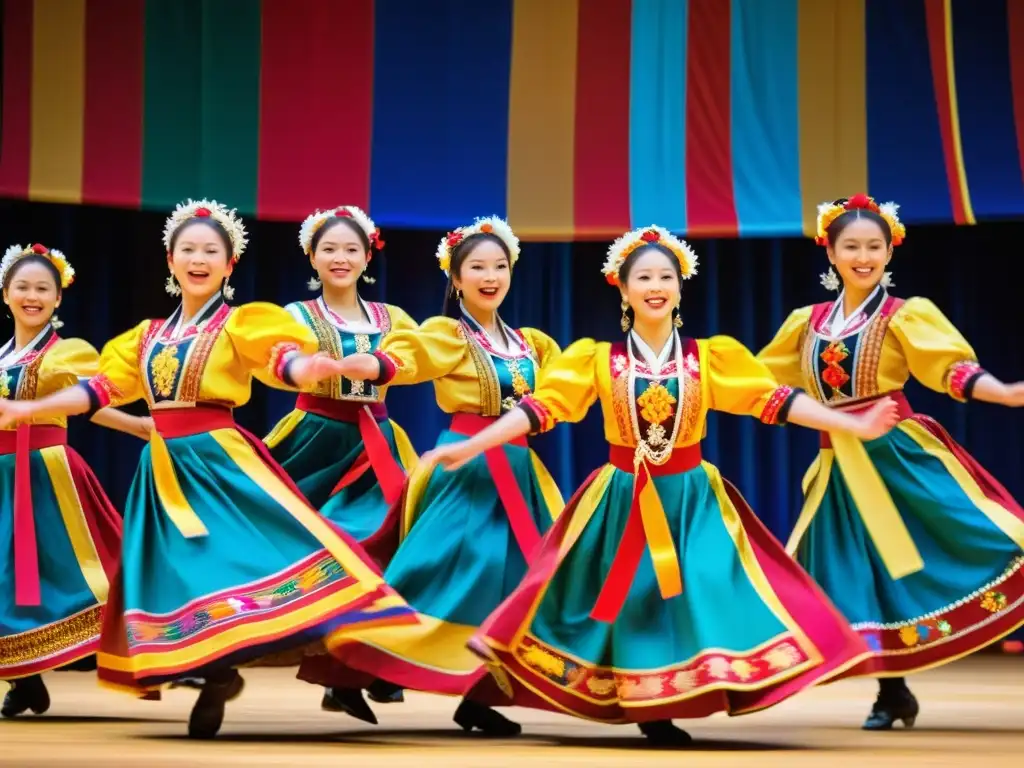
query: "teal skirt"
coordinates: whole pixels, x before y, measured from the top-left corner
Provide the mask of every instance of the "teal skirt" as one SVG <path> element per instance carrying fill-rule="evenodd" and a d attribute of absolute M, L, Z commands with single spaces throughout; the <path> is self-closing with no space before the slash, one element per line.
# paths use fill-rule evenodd
<path fill-rule="evenodd" d="M 143 451 L 126 506 L 122 566 L 106 612 L 98 662 L 101 682 L 135 691 L 152 688 L 181 676 L 201 676 L 212 669 L 248 663 L 270 654 L 321 642 L 329 632 L 346 625 L 391 625 L 415 620 L 411 610 L 385 585 L 369 558 L 347 535 L 312 509 L 259 441 L 235 427 L 229 412 L 210 407 L 183 411 L 154 411 L 159 435 Z"/>
<path fill-rule="evenodd" d="M 870 464 L 881 480 L 897 513 L 896 526 L 903 525 L 923 565 L 917 571 L 894 579 L 853 498 L 865 483 L 862 474 L 843 473 L 832 448 L 824 448 L 807 477 L 805 506 L 789 548 L 872 648 L 873 656 L 848 674 L 902 675 L 952 661 L 999 639 L 1024 623 L 1024 512 L 1011 495 L 933 420 L 919 415 L 908 418 L 886 436 L 864 444 Z M 888 530 L 884 535 L 891 541 L 896 536 Z"/>
<path fill-rule="evenodd" d="M 417 612 L 417 626 L 348 632 L 331 647 L 336 659 L 304 660 L 300 678 L 324 685 L 350 686 L 377 677 L 410 689 L 461 695 L 487 676 L 480 659 L 468 650 L 467 642 L 493 609 L 515 589 L 527 571 L 527 560 L 536 554 L 530 545 L 524 554 L 522 523 L 531 528 L 537 544 L 563 506 L 557 487 L 538 457 L 524 443 L 495 449 L 451 473 L 437 467 L 430 475 L 412 473 L 403 505 L 391 519 L 400 530 L 401 545 L 385 571 L 385 578 Z M 444 431 L 439 438 L 438 446 L 465 440 L 468 429 L 460 426 L 460 431 Z"/>
<path fill-rule="evenodd" d="M 300 397 L 297 408 L 282 419 L 265 439 L 272 456 L 284 469 L 313 506 L 357 541 L 364 544 L 371 541 L 381 528 L 389 511 L 400 495 L 406 472 L 416 462 L 416 454 L 405 432 L 389 420 L 382 405 L 373 403 L 373 420 L 358 418 L 364 406 L 358 403 L 305 396 Z M 385 563 L 393 552 L 379 552 L 376 547 L 370 554 Z M 379 445 L 385 456 L 371 455 Z"/>
<path fill-rule="evenodd" d="M 121 538 L 121 519 L 89 467 L 75 451 L 65 446 L 66 430 L 58 427 L 31 427 L 31 448 L 23 457 L 14 455 L 15 431 L 0 432 L 0 572 L 5 575 L 0 593 L 0 679 L 12 679 L 37 674 L 68 665 L 95 654 L 99 644 L 102 606 L 106 603 L 110 580 L 115 573 Z M 24 476 L 29 479 L 29 494 L 18 488 L 20 480 L 15 465 L 24 461 Z M 15 500 L 28 504 L 19 515 Z"/>
<path fill-rule="evenodd" d="M 735 489 L 709 463 L 651 470 L 657 504 L 646 490 L 635 498 L 631 448 L 627 457 L 595 472 L 567 505 L 521 586 L 494 612 L 470 643 L 489 663 L 492 673 L 512 704 L 549 709 L 592 720 L 615 723 L 699 717 L 722 711 L 735 715 L 763 709 L 833 675 L 863 657 L 867 649 L 834 608 L 756 518 Z M 655 516 L 665 525 L 660 529 L 651 522 Z"/>

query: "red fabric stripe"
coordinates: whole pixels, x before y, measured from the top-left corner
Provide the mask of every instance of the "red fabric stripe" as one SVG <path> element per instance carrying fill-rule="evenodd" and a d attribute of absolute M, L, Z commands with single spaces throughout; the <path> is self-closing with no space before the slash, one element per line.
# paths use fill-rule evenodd
<path fill-rule="evenodd" d="M 955 152 L 947 69 L 947 55 L 945 37 L 945 17 L 943 0 L 925 0 L 926 22 L 934 89 L 943 148 L 948 185 L 954 221 L 958 224 L 967 224 L 966 211 L 961 193 Z"/>
<path fill-rule="evenodd" d="M 1019 159 L 1021 167 L 1022 176 L 1024 176 L 1024 4 L 1017 2 L 1007 2 L 1007 9 L 1012 91 Z"/>
<path fill-rule="evenodd" d="M 688 234 L 695 235 L 736 236 L 738 229 L 733 187 L 733 173 L 731 151 L 731 3 L 720 0 L 690 0 L 688 26 L 688 57 L 686 95 L 686 183 Z"/>
<path fill-rule="evenodd" d="M 577 237 L 615 237 L 630 228 L 629 159 L 631 0 L 587 0 L 579 4 L 575 133 L 574 206 L 575 233 Z"/>
<path fill-rule="evenodd" d="M 27 198 L 30 168 L 32 37 L 33 4 L 29 2 L 5 2 L 1 8 L 4 14 L 3 33 L 3 54 L 2 129 L 0 136 L 0 195 L 8 197 Z"/>
<path fill-rule="evenodd" d="M 82 202 L 87 203 L 138 208 L 141 196 L 144 54 L 144 4 L 132 2 L 87 2 L 83 173 L 82 178 Z"/>
<path fill-rule="evenodd" d="M 294 0 L 290 2 L 265 2 L 262 6 L 262 41 L 258 213 L 263 218 L 300 220 L 315 209 L 347 204 L 368 208 L 372 123 L 374 0 L 349 0 L 340 6 L 335 0 Z"/>

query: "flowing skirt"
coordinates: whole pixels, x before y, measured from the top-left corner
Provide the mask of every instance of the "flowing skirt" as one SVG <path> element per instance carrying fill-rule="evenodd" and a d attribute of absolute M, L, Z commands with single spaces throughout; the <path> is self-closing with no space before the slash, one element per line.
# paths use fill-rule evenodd
<path fill-rule="evenodd" d="M 101 614 L 120 549 L 121 519 L 89 467 L 74 450 L 66 446 L 66 430 L 56 427 L 29 427 L 21 455 L 15 455 L 15 431 L 0 433 L 0 562 L 3 586 L 0 590 L 0 679 L 14 679 L 57 669 L 94 655 L 99 645 Z"/>
<path fill-rule="evenodd" d="M 139 693 L 183 676 L 201 677 L 215 669 L 248 663 L 268 655 L 317 643 L 340 625 L 385 626 L 416 621 L 413 612 L 383 581 L 375 565 L 353 540 L 311 508 L 259 441 L 236 427 L 229 411 L 208 406 L 174 411 L 154 411 L 158 433 L 144 451 L 126 504 L 122 567 L 113 584 L 104 622 L 98 659 L 100 682 Z"/>
<path fill-rule="evenodd" d="M 652 477 L 675 553 L 682 585 L 681 593 L 664 598 L 649 544 L 643 543 L 647 512 L 632 471 L 632 449 L 625 449 L 630 455 L 595 472 L 578 491 L 544 541 L 542 549 L 522 585 L 490 617 L 470 643 L 489 663 L 493 676 L 513 704 L 545 708 L 596 721 L 615 723 L 701 717 L 721 711 L 736 715 L 767 708 L 859 661 L 868 650 L 841 616 L 753 514 L 737 491 L 708 463 L 690 463 L 691 468 Z M 599 598 L 607 589 L 623 596 L 620 609 L 600 619 Z M 639 535 L 642 547 L 623 580 L 620 563 Z"/>
<path fill-rule="evenodd" d="M 323 515 L 365 546 L 381 528 L 389 510 L 399 500 L 407 471 L 414 466 L 417 458 L 409 438 L 399 426 L 388 419 L 386 410 L 382 404 L 365 405 L 300 394 L 296 409 L 282 419 L 265 439 L 273 457 L 290 476 L 303 494 Z M 385 564 L 393 553 L 370 551 L 371 555 Z"/>
<path fill-rule="evenodd" d="M 528 535 L 522 528 L 532 528 L 534 546 L 562 508 L 562 501 L 555 484 L 539 459 L 524 442 L 495 449 L 451 473 L 438 468 L 428 475 L 412 473 L 404 504 L 392 517 L 392 524 L 401 531 L 402 543 L 385 572 L 385 578 L 415 609 L 420 622 L 415 626 L 376 629 L 344 628 L 327 640 L 335 659 L 326 656 L 305 658 L 299 677 L 325 686 L 355 687 L 377 678 L 411 689 L 456 695 L 464 694 L 481 680 L 490 685 L 482 661 L 467 649 L 467 642 L 491 611 L 512 592 L 524 575 L 534 547 L 522 544 Z M 441 434 L 438 445 L 459 441 L 488 422 L 484 418 L 456 417 L 452 429 Z"/>
<path fill-rule="evenodd" d="M 805 480 L 806 502 L 789 547 L 872 649 L 872 657 L 848 673 L 898 676 L 950 662 L 996 641 L 1024 623 L 1024 510 L 934 419 L 913 414 L 884 437 L 864 444 L 869 461 L 891 498 L 892 503 L 923 564 L 918 571 L 893 579 L 855 499 L 870 472 L 840 472 L 833 449 L 824 447 Z M 891 527 L 879 534 L 891 542 L 896 537 Z"/>

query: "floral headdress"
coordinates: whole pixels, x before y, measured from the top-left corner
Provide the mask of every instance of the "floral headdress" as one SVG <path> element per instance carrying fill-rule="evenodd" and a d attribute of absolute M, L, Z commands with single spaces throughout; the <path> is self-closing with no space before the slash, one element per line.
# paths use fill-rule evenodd
<path fill-rule="evenodd" d="M 654 244 L 662 246 L 671 252 L 679 262 L 681 274 L 684 280 L 692 277 L 697 274 L 698 257 L 686 242 L 676 237 L 662 227 L 654 225 L 633 230 L 616 239 L 608 249 L 607 258 L 601 269 L 609 285 L 619 286 L 619 272 L 624 262 L 636 249 L 646 245 Z"/>
<path fill-rule="evenodd" d="M 166 220 L 163 235 L 165 249 L 170 253 L 172 236 L 184 223 L 192 219 L 210 218 L 221 226 L 228 235 L 232 247 L 231 262 L 237 262 L 244 252 L 248 241 L 246 229 L 235 209 L 230 209 L 214 200 L 206 200 L 194 201 L 190 199 L 184 203 L 179 203 L 175 210 Z"/>
<path fill-rule="evenodd" d="M 48 248 L 40 244 L 35 244 L 25 248 L 20 245 L 12 245 L 6 251 L 0 263 L 0 284 L 3 284 L 10 270 L 17 262 L 26 257 L 34 255 L 43 257 L 49 260 L 60 274 L 60 289 L 66 289 L 74 282 L 75 271 L 70 264 L 64 254 L 57 250 Z"/>
<path fill-rule="evenodd" d="M 458 228 L 447 234 L 439 243 L 436 254 L 439 266 L 447 276 L 450 272 L 452 252 L 458 245 L 471 236 L 479 234 L 490 234 L 499 238 L 504 244 L 508 250 L 510 267 L 514 266 L 520 256 L 520 245 L 519 241 L 506 221 L 496 216 L 490 216 L 476 219 L 473 225 Z"/>
<path fill-rule="evenodd" d="M 869 210 L 881 216 L 886 222 L 889 227 L 892 237 L 892 245 L 897 246 L 901 245 L 906 235 L 906 230 L 899 218 L 898 213 L 899 206 L 895 203 L 889 202 L 880 205 L 871 197 L 863 193 L 859 193 L 849 198 L 835 202 L 826 202 L 818 205 L 817 228 L 815 242 L 821 246 L 829 246 L 827 231 L 829 227 L 839 216 L 848 211 L 855 210 Z"/>
<path fill-rule="evenodd" d="M 306 255 L 311 255 L 312 240 L 317 231 L 331 218 L 349 218 L 363 231 L 371 245 L 371 249 L 379 251 L 386 245 L 380 236 L 380 232 L 370 217 L 359 207 L 347 205 L 324 211 L 318 210 L 306 218 L 300 227 L 299 240 L 300 245 Z M 367 262 L 372 258 L 372 253 L 368 255 Z"/>

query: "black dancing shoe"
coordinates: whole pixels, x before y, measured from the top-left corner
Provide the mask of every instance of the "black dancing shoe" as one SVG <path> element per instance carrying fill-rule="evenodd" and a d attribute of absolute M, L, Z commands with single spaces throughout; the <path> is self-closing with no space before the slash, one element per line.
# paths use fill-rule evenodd
<path fill-rule="evenodd" d="M 521 725 L 505 717 L 490 707 L 468 700 L 463 700 L 459 706 L 453 718 L 455 723 L 464 729 L 467 733 L 471 733 L 474 729 L 479 730 L 485 737 L 504 738 L 518 736 L 522 730 Z"/>
<path fill-rule="evenodd" d="M 896 721 L 902 721 L 905 728 L 913 728 L 919 711 L 919 703 L 909 689 L 904 688 L 897 692 L 880 692 L 869 716 L 862 726 L 862 730 L 876 731 L 891 730 Z"/>
<path fill-rule="evenodd" d="M 361 690 L 346 688 L 327 688 L 322 699 L 321 707 L 324 711 L 345 713 L 354 718 L 374 725 L 378 724 L 376 716 L 363 697 Z"/>
<path fill-rule="evenodd" d="M 188 725 L 188 736 L 194 739 L 213 739 L 220 730 L 224 716 L 226 703 L 237 698 L 244 688 L 244 680 L 236 670 L 230 670 L 230 672 L 213 680 L 206 678 L 201 692 L 191 712 Z"/>
<path fill-rule="evenodd" d="M 50 708 L 50 698 L 46 687 L 40 675 L 33 675 L 28 677 L 10 681 L 10 689 L 4 698 L 0 715 L 6 718 L 12 718 L 20 715 L 29 710 L 38 715 L 45 713 Z"/>
<path fill-rule="evenodd" d="M 661 720 L 641 723 L 637 725 L 652 746 L 667 747 L 677 747 L 691 745 L 692 737 L 684 730 L 674 725 L 671 720 Z"/>
<path fill-rule="evenodd" d="M 401 687 L 382 680 L 375 680 L 366 690 L 370 700 L 380 704 L 399 703 L 404 703 L 404 693 Z"/>

